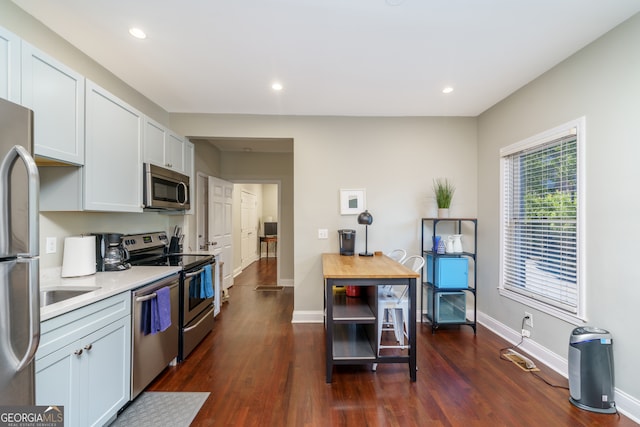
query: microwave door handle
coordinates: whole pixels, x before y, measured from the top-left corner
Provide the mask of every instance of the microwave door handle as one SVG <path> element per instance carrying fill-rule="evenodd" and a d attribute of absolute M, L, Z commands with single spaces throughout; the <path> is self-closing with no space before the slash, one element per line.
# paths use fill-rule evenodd
<path fill-rule="evenodd" d="M 14 145 L 7 154 L 0 165 L 0 173 L 2 201 L 3 206 L 0 210 L 0 225 L 2 228 L 0 235 L 5 240 L 0 242 L 0 253 L 8 252 L 9 240 L 8 241 L 9 231 L 9 190 L 10 174 L 14 163 L 19 157 L 23 162 L 27 170 L 28 190 L 28 239 L 27 254 L 20 254 L 18 255 L 37 256 L 39 252 L 39 244 L 38 240 L 39 222 L 38 214 L 39 208 L 39 176 L 37 167 L 33 159 L 25 148 L 18 145 Z"/>
<path fill-rule="evenodd" d="M 184 200 L 182 201 L 178 200 L 178 201 L 180 205 L 184 205 L 187 201 L 188 200 L 188 196 L 187 192 L 188 188 L 186 184 L 183 182 L 179 182 L 177 186 L 178 187 L 182 186 L 184 190 Z M 178 190 L 177 192 L 177 198 L 179 198 L 179 196 L 180 192 Z"/>

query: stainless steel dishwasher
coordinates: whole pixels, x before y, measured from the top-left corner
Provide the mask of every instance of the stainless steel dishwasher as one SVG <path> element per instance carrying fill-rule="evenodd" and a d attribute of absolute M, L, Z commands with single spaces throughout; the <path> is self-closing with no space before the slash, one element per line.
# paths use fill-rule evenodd
<path fill-rule="evenodd" d="M 180 277 L 177 273 L 132 291 L 132 350 L 131 373 L 131 400 L 135 399 L 153 379 L 178 356 L 179 342 L 179 289 Z M 142 309 L 144 302 L 156 298 L 156 291 L 165 287 L 170 287 L 171 319 L 171 324 L 165 331 L 152 334 L 145 335 L 142 329 Z"/>

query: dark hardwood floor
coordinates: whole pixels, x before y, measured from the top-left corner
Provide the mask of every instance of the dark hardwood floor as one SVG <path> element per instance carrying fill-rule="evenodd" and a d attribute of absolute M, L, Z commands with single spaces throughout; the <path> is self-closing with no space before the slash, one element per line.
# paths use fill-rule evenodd
<path fill-rule="evenodd" d="M 379 365 L 376 373 L 364 366 L 335 366 L 332 384 L 325 384 L 324 329 L 323 324 L 292 324 L 293 288 L 276 291 L 254 291 L 256 284 L 275 284 L 275 259 L 262 259 L 253 264 L 234 280 L 229 302 L 224 304 L 213 330 L 186 361 L 175 367 L 168 367 L 150 386 L 148 391 L 206 391 L 212 393 L 191 425 L 198 426 L 522 426 L 628 426 L 637 425 L 624 416 L 599 414 L 578 409 L 568 402 L 568 389 L 550 387 L 541 380 L 499 357 L 499 349 L 509 346 L 507 342 L 480 325 L 476 336 L 470 327 L 439 331 L 432 335 L 429 325 L 419 325 L 417 341 L 418 372 L 416 383 L 409 382 L 408 365 Z M 567 380 L 542 365 L 540 375 L 555 385 L 568 386 Z M 322 283 L 316 293 L 321 294 Z"/>

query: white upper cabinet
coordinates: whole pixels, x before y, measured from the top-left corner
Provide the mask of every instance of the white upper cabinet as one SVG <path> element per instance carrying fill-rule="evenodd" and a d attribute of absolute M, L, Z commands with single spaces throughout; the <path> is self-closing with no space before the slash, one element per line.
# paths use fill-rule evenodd
<path fill-rule="evenodd" d="M 184 146 L 184 174 L 190 177 L 190 192 L 189 196 L 190 202 L 190 209 L 185 213 L 190 214 L 194 213 L 195 204 L 194 200 L 195 188 L 194 158 L 195 152 L 193 143 L 185 139 Z"/>
<path fill-rule="evenodd" d="M 144 159 L 145 163 L 151 163 L 160 166 L 164 166 L 165 163 L 164 158 L 164 149 L 167 130 L 161 125 L 147 117 L 145 117 L 144 142 Z"/>
<path fill-rule="evenodd" d="M 160 124 L 148 117 L 145 117 L 144 148 L 144 163 L 150 163 L 182 173 L 184 173 L 184 139 Z"/>
<path fill-rule="evenodd" d="M 189 176 L 191 179 L 192 184 L 194 180 L 194 161 L 195 157 L 194 144 L 187 140 L 185 140 L 184 151 L 184 174 Z"/>
<path fill-rule="evenodd" d="M 0 97 L 16 103 L 20 103 L 20 40 L 17 36 L 1 27 L 0 28 Z"/>
<path fill-rule="evenodd" d="M 129 212 L 142 212 L 142 149 L 144 117 L 140 112 L 87 79 L 86 118 L 86 154 L 84 188 L 84 206 L 86 210 Z"/>
<path fill-rule="evenodd" d="M 34 147 L 35 155 L 68 163 L 80 165 L 84 164 L 84 100 L 85 80 L 83 76 L 23 41 L 21 46 L 22 62 L 21 103 L 34 111 Z"/>
<path fill-rule="evenodd" d="M 185 171 L 184 164 L 184 138 L 170 131 L 167 134 L 167 138 L 165 142 L 165 161 L 169 168 L 182 173 Z"/>

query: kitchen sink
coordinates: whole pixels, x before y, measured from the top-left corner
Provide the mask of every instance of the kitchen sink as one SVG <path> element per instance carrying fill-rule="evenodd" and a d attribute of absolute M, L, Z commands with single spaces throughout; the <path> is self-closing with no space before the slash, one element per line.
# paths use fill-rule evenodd
<path fill-rule="evenodd" d="M 40 307 L 47 306 L 56 303 L 93 291 L 98 288 L 94 288 L 92 289 L 76 289 L 72 290 L 64 289 L 42 290 L 40 293 Z"/>

